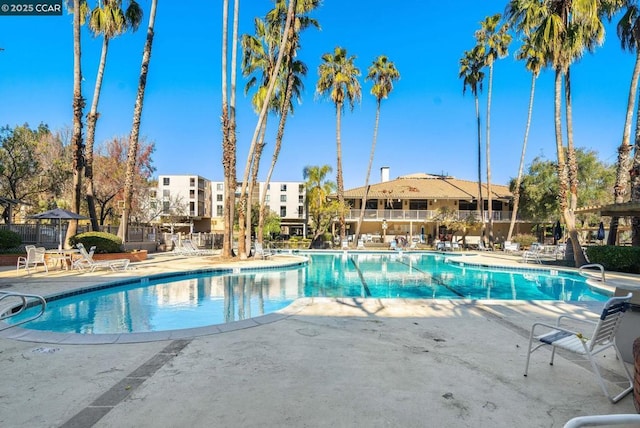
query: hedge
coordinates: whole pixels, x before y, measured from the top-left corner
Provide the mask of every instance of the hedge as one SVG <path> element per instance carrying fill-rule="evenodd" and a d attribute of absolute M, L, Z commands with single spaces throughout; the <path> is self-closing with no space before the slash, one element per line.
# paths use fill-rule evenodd
<path fill-rule="evenodd" d="M 19 234 L 11 230 L 5 229 L 0 229 L 0 250 L 5 250 L 12 249 L 16 248 L 20 246 L 22 242 L 21 238 Z"/>
<path fill-rule="evenodd" d="M 95 253 L 118 253 L 123 251 L 123 244 L 121 239 L 116 235 L 104 232 L 86 232 L 74 236 L 69 239 L 69 241 L 72 246 L 76 246 L 78 243 L 82 243 L 88 251 L 94 245 L 96 248 Z"/>
<path fill-rule="evenodd" d="M 640 247 L 616 246 L 606 246 L 592 246 L 586 247 L 586 253 L 590 263 L 595 263 L 602 264 L 606 270 L 638 274 L 640 273 Z"/>

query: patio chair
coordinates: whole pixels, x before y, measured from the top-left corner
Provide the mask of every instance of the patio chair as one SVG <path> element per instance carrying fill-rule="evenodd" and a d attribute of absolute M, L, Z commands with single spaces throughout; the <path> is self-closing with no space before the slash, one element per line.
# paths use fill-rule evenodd
<path fill-rule="evenodd" d="M 255 253 L 255 257 L 257 258 L 266 259 L 270 258 L 273 254 L 273 252 L 269 249 L 265 249 L 261 243 L 257 242 L 254 243 Z"/>
<path fill-rule="evenodd" d="M 588 359 L 595 374 L 602 390 L 607 398 L 613 403 L 617 402 L 633 390 L 633 378 L 624 362 L 614 339 L 633 294 L 629 293 L 627 296 L 610 298 L 605 304 L 600 317 L 598 321 L 586 320 L 564 315 L 558 317 L 555 325 L 538 322 L 533 324 L 531 329 L 524 376 L 527 376 L 531 354 L 541 347 L 549 344 L 552 348 L 550 365 L 553 365 L 556 348 L 582 355 Z M 614 349 L 618 360 L 622 366 L 626 377 L 625 385 L 628 383 L 624 390 L 615 396 L 611 395 L 601 375 L 594 356 L 610 348 Z M 560 326 L 563 319 L 595 326 L 593 333 L 589 336 L 583 332 L 576 331 Z M 539 335 L 535 335 L 538 327 L 546 328 L 546 333 Z M 541 343 L 532 349 L 534 339 Z"/>
<path fill-rule="evenodd" d="M 48 273 L 48 268 L 47 264 L 45 260 L 45 251 L 46 251 L 44 247 L 36 247 L 32 245 L 26 245 L 25 248 L 27 252 L 26 257 L 22 256 L 18 257 L 17 264 L 16 273 L 19 273 L 20 268 L 24 268 L 29 274 L 31 273 L 30 269 L 32 268 L 37 271 L 37 266 L 40 265 L 44 266 L 45 271 Z"/>
<path fill-rule="evenodd" d="M 73 268 L 83 271 L 88 268 L 92 272 L 99 268 L 109 268 L 114 271 L 119 270 L 127 270 L 127 269 L 131 260 L 125 259 L 101 260 L 97 261 L 92 258 L 95 251 L 95 247 L 92 247 L 88 253 L 82 243 L 78 243 L 76 246 L 80 252 L 80 257 L 72 263 Z"/>
<path fill-rule="evenodd" d="M 573 418 L 566 423 L 563 428 L 573 428 L 599 426 L 625 425 L 640 426 L 640 414 L 612 414 L 610 415 L 599 415 L 581 416 Z"/>
<path fill-rule="evenodd" d="M 540 256 L 543 247 L 537 243 L 533 243 L 529 250 L 523 251 L 522 256 L 522 262 L 525 263 L 533 262 L 541 264 L 542 262 Z"/>

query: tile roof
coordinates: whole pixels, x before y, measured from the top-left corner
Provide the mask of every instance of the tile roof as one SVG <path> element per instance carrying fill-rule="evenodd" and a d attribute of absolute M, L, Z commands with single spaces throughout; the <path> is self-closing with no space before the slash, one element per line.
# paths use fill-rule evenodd
<path fill-rule="evenodd" d="M 387 199 L 391 198 L 406 199 L 476 199 L 478 194 L 478 182 L 457 179 L 453 177 L 425 174 L 410 174 L 412 175 L 401 176 L 396 179 L 370 185 L 368 199 Z M 509 190 L 508 186 L 492 184 L 492 199 L 512 199 L 512 194 Z M 365 186 L 345 190 L 345 199 L 361 199 L 364 195 Z M 483 198 L 487 198 L 487 190 L 486 183 L 482 183 Z"/>

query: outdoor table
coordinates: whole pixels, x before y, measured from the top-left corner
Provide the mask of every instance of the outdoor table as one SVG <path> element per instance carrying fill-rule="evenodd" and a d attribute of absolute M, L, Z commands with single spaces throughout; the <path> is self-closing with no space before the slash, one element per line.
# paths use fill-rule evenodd
<path fill-rule="evenodd" d="M 61 269 L 68 270 L 70 265 L 73 260 L 73 255 L 80 253 L 78 249 L 53 249 L 45 251 L 48 259 L 54 261 L 54 265 L 59 262 Z"/>

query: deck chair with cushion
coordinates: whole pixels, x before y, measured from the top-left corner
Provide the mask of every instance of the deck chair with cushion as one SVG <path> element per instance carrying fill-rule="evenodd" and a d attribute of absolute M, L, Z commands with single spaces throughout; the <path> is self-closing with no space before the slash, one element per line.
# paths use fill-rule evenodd
<path fill-rule="evenodd" d="M 76 246 L 80 252 L 80 257 L 72 263 L 73 268 L 83 271 L 88 268 L 92 272 L 99 268 L 109 268 L 114 271 L 119 270 L 127 270 L 127 269 L 131 260 L 125 259 L 101 260 L 97 261 L 92 258 L 95 251 L 95 247 L 92 247 L 88 253 L 82 243 L 78 243 Z"/>
<path fill-rule="evenodd" d="M 587 320 L 564 315 L 558 317 L 555 326 L 539 322 L 533 324 L 530 335 L 524 376 L 527 376 L 531 354 L 541 347 L 548 345 L 552 347 L 550 365 L 553 365 L 556 348 L 578 354 L 588 359 L 595 374 L 602 390 L 607 398 L 613 403 L 617 402 L 633 390 L 633 378 L 624 362 L 614 339 L 630 301 L 632 295 L 630 292 L 627 296 L 610 298 L 605 304 L 598 321 Z M 610 393 L 602 377 L 594 356 L 610 348 L 614 348 L 617 359 L 622 366 L 626 378 L 624 390 L 615 396 Z M 565 328 L 560 324 L 566 320 L 594 326 L 594 331 L 590 334 Z M 543 334 L 536 334 L 540 327 L 545 330 Z M 532 347 L 535 341 L 539 342 L 536 347 Z"/>
<path fill-rule="evenodd" d="M 17 261 L 17 267 L 16 272 L 19 272 L 20 268 L 24 268 L 27 272 L 27 273 L 31 273 L 31 267 L 37 271 L 37 266 L 40 265 L 44 266 L 45 271 L 48 272 L 48 268 L 47 264 L 45 260 L 45 251 L 46 251 L 44 247 L 38 247 L 38 248 L 33 245 L 26 245 L 25 248 L 27 252 L 26 257 L 20 256 Z"/>

